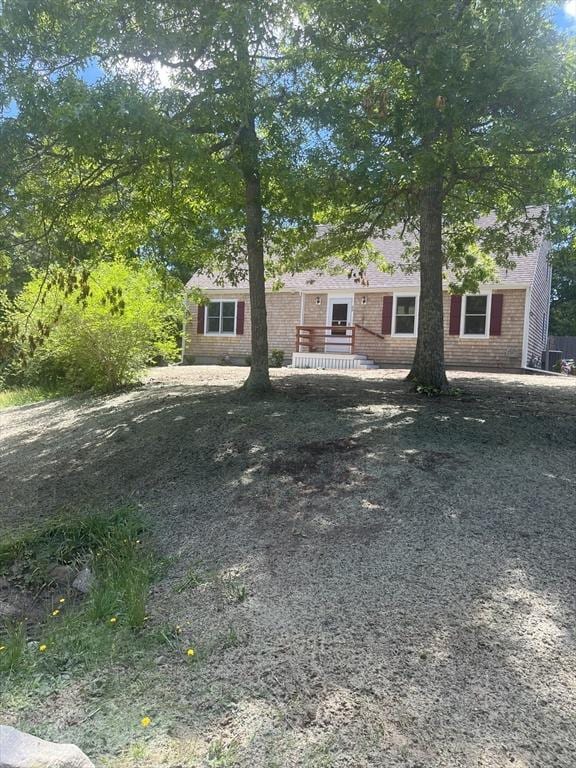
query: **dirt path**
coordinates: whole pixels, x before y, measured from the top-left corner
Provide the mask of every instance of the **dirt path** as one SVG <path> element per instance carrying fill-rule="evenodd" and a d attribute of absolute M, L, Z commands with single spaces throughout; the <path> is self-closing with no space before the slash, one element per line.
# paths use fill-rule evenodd
<path fill-rule="evenodd" d="M 466 391 L 463 397 L 427 401 L 408 392 L 400 371 L 337 374 L 277 371 L 278 394 L 261 404 L 243 400 L 234 392 L 246 370 L 218 367 L 156 369 L 144 388 L 111 398 L 63 400 L 0 412 L 0 506 L 3 531 L 34 523 L 64 507 L 80 509 L 125 501 L 139 504 L 152 523 L 159 548 L 176 561 L 151 598 L 151 622 L 176 622 L 204 656 L 190 673 L 168 656 L 132 683 L 129 707 L 123 694 L 83 725 L 69 725 L 69 709 L 90 713 L 90 703 L 80 691 L 51 697 L 44 712 L 20 712 L 10 719 L 49 735 L 61 729 L 104 763 L 115 749 L 114 766 L 366 767 L 443 768 L 573 768 L 576 743 L 576 381 L 557 378 L 452 374 L 453 383 Z M 126 746 L 114 722 L 148 700 L 156 722 L 139 748 Z M 180 589 L 191 568 L 202 577 L 200 587 Z"/>

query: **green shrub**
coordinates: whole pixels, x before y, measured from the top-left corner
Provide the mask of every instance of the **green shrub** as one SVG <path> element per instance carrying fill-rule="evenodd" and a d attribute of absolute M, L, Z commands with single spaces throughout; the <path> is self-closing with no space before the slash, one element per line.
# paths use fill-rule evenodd
<path fill-rule="evenodd" d="M 272 349 L 270 355 L 270 365 L 273 367 L 282 367 L 284 360 L 284 351 L 279 349 Z"/>
<path fill-rule="evenodd" d="M 143 368 L 155 360 L 171 361 L 177 359 L 178 303 L 176 285 L 168 288 L 154 267 L 148 264 L 136 266 L 122 261 L 100 263 L 70 291 L 70 280 L 62 273 L 54 271 L 47 282 L 40 274 L 26 285 L 9 314 L 8 323 L 18 329 L 23 380 L 29 384 L 56 387 L 64 385 L 77 390 L 113 391 L 136 381 Z"/>

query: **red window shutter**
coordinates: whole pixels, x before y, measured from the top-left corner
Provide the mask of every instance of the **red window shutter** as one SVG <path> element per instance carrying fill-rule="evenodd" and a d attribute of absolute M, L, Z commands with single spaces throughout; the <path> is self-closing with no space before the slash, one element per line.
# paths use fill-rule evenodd
<path fill-rule="evenodd" d="M 462 302 L 462 295 L 453 295 L 451 299 L 449 325 L 449 335 L 459 335 L 460 333 L 461 314 Z"/>
<path fill-rule="evenodd" d="M 236 330 L 236 335 L 243 335 L 244 333 L 245 302 L 240 300 L 237 304 Z"/>
<path fill-rule="evenodd" d="M 491 301 L 490 332 L 490 336 L 500 336 L 502 329 L 503 303 L 503 294 L 493 294 Z"/>
<path fill-rule="evenodd" d="M 206 306 L 200 305 L 198 306 L 197 325 L 197 334 L 204 334 L 205 307 Z"/>
<path fill-rule="evenodd" d="M 382 322 L 382 334 L 386 335 L 390 335 L 392 331 L 392 320 L 393 298 L 390 294 L 383 297 Z"/>

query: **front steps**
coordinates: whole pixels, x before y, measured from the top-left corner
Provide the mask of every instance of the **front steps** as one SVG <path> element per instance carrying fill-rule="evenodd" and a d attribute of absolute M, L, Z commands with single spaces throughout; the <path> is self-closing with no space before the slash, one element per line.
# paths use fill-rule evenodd
<path fill-rule="evenodd" d="M 355 369 L 364 370 L 377 369 L 378 365 L 364 355 L 358 354 L 326 353 L 306 352 L 294 352 L 292 359 L 292 368 L 314 368 L 339 370 L 348 369 Z"/>

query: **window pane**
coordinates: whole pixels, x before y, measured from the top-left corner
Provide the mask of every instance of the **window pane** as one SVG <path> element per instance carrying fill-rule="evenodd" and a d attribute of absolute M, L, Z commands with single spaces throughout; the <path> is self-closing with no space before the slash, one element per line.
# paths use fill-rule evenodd
<path fill-rule="evenodd" d="M 219 318 L 220 314 L 220 302 L 211 302 L 208 306 L 208 318 Z"/>
<path fill-rule="evenodd" d="M 218 333 L 220 329 L 219 326 L 220 320 L 219 322 L 219 317 L 208 317 L 207 331 L 211 333 Z"/>
<path fill-rule="evenodd" d="M 466 315 L 472 314 L 471 315 L 477 314 L 482 315 L 486 314 L 487 302 L 487 296 L 466 296 Z"/>
<path fill-rule="evenodd" d="M 396 311 L 397 315 L 415 315 L 416 297 L 398 297 L 397 300 Z"/>
<path fill-rule="evenodd" d="M 464 330 L 464 334 L 485 334 L 486 320 L 485 315 L 475 315 L 469 316 L 467 315 L 465 319 Z"/>
<path fill-rule="evenodd" d="M 348 318 L 348 303 L 334 303 L 332 306 L 332 324 L 346 325 Z"/>
<path fill-rule="evenodd" d="M 235 314 L 236 302 L 222 302 L 222 316 L 225 318 L 234 318 Z"/>
<path fill-rule="evenodd" d="M 395 329 L 396 333 L 414 333 L 415 320 L 415 316 L 403 315 L 397 315 L 396 320 L 396 327 Z"/>
<path fill-rule="evenodd" d="M 227 333 L 234 332 L 235 321 L 233 317 L 223 317 L 222 322 L 222 332 Z"/>

